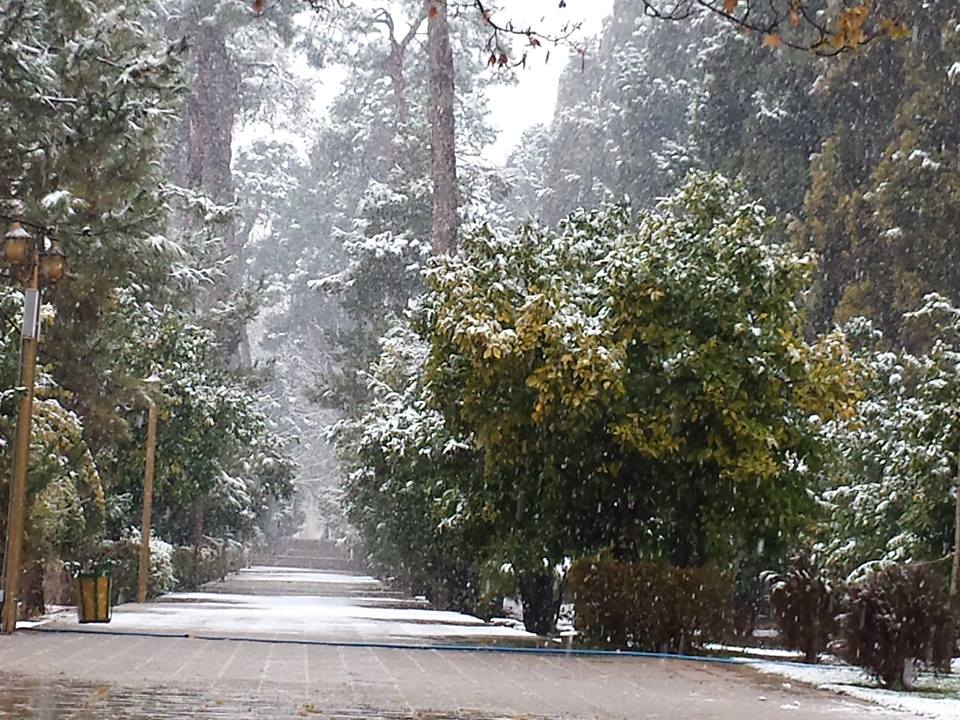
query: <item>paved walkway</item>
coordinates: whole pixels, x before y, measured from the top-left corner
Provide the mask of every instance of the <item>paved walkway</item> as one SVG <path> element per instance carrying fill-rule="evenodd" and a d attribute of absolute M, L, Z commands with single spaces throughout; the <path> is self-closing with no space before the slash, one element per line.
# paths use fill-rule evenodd
<path fill-rule="evenodd" d="M 165 720 L 171 718 L 463 718 L 706 719 L 789 718 L 793 719 L 911 717 L 798 685 L 789 686 L 741 666 L 621 657 L 583 657 L 564 655 L 382 647 L 385 643 L 426 645 L 466 639 L 488 642 L 524 640 L 524 634 L 454 613 L 437 613 L 417 602 L 395 597 L 370 578 L 285 569 L 255 568 L 199 593 L 175 595 L 145 606 L 121 606 L 109 626 L 81 626 L 64 617 L 39 628 L 0 639 L 0 718 L 112 720 Z M 379 648 L 344 643 L 377 642 Z"/>
<path fill-rule="evenodd" d="M 222 582 L 204 586 L 203 592 L 173 593 L 148 604 L 126 604 L 117 607 L 110 625 L 78 625 L 73 613 L 45 625 L 47 629 L 83 630 L 87 632 L 147 632 L 222 638 L 239 638 L 344 642 L 396 642 L 408 644 L 433 644 L 463 642 L 533 644 L 537 637 L 521 630 L 487 624 L 474 617 L 458 613 L 432 610 L 428 604 L 387 590 L 374 578 L 362 575 L 281 567 L 252 567 Z"/>

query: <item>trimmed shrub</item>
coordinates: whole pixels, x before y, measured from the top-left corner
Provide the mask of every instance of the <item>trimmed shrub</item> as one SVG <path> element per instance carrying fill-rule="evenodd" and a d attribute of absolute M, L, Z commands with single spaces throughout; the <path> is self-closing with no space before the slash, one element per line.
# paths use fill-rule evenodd
<path fill-rule="evenodd" d="M 100 547 L 94 559 L 99 563 L 109 561 L 112 566 L 112 602 L 117 603 L 128 602 L 136 599 L 138 585 L 140 541 L 138 533 L 116 541 L 105 541 Z M 172 560 L 173 547 L 159 538 L 151 537 L 150 548 L 150 562 L 148 582 L 148 597 L 152 597 L 168 592 L 174 588 L 176 582 Z"/>
<path fill-rule="evenodd" d="M 836 628 L 836 615 L 838 611 L 835 588 L 826 571 L 817 564 L 816 557 L 806 552 L 800 552 L 793 557 L 785 574 L 763 573 L 761 577 L 769 588 L 771 611 L 778 625 L 784 646 L 802 651 L 806 663 L 817 663 L 820 655 L 826 648 Z"/>
<path fill-rule="evenodd" d="M 948 595 L 944 578 L 927 564 L 912 563 L 903 565 L 892 565 L 872 572 L 849 588 L 849 610 L 841 619 L 842 642 L 839 650 L 845 660 L 866 670 L 886 687 L 909 688 L 917 667 L 925 666 L 949 673 L 956 636 L 954 620 L 948 605 Z"/>
<path fill-rule="evenodd" d="M 237 572 L 247 564 L 247 550 L 243 544 L 232 541 L 222 541 L 216 545 L 201 547 L 199 557 L 199 571 L 196 566 L 196 553 L 193 547 L 187 546 L 174 549 L 172 558 L 176 579 L 176 589 L 197 589 L 202 584 L 216 580 L 222 580 L 229 574 Z"/>
<path fill-rule="evenodd" d="M 578 560 L 570 569 L 568 581 L 575 607 L 574 625 L 583 640 L 592 645 L 653 651 L 685 653 L 693 647 L 722 639 L 730 623 L 732 586 L 730 577 L 711 567 L 680 569 L 657 563 L 625 563 L 606 558 Z"/>
<path fill-rule="evenodd" d="M 247 565 L 246 547 L 230 540 L 201 548 L 199 575 L 194 566 L 194 549 L 190 547 L 175 547 L 156 537 L 151 537 L 150 572 L 148 583 L 148 597 L 153 597 L 173 590 L 192 589 L 203 583 L 225 578 L 228 574 L 236 572 Z M 99 564 L 109 561 L 111 565 L 113 603 L 117 604 L 135 600 L 137 591 L 139 568 L 139 534 L 135 529 L 129 536 L 120 540 L 103 542 L 91 560 Z"/>

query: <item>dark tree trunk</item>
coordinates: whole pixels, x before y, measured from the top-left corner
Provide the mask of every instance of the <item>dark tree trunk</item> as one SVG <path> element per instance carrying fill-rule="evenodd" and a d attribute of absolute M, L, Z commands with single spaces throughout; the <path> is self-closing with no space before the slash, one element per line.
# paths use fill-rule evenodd
<path fill-rule="evenodd" d="M 674 555 L 674 565 L 682 568 L 703 566 L 707 561 L 707 535 L 703 515 L 703 501 L 702 492 L 695 480 L 681 490 L 684 494 L 679 503 L 679 515 L 677 525 L 677 543 Z"/>
<path fill-rule="evenodd" d="M 21 593 L 22 615 L 27 618 L 39 616 L 45 614 L 44 577 L 44 563 L 40 560 L 29 560 L 26 564 L 22 576 L 21 583 L 22 589 Z"/>
<path fill-rule="evenodd" d="M 523 612 L 523 621 L 527 630 L 538 635 L 547 635 L 554 630 L 559 610 L 559 596 L 556 589 L 553 574 L 547 571 L 521 573 L 518 577 L 518 588 L 520 593 Z"/>
<path fill-rule="evenodd" d="M 958 597 L 960 597 L 960 452 L 957 457 L 955 510 L 954 527 L 954 544 L 949 589 L 949 596 L 955 612 L 960 611 L 957 605 Z"/>
<path fill-rule="evenodd" d="M 184 115 L 186 147 L 185 185 L 191 189 L 202 192 L 217 203 L 228 204 L 235 201 L 235 191 L 231 169 L 233 128 L 239 109 L 239 89 L 237 72 L 222 29 L 211 21 L 199 26 L 196 36 L 195 57 L 196 69 L 192 91 L 188 98 Z M 239 258 L 238 236 L 233 220 L 228 220 L 223 228 L 224 256 Z M 230 264 L 228 282 L 220 294 L 226 296 L 236 283 L 240 263 L 236 261 Z"/>
<path fill-rule="evenodd" d="M 202 582 L 201 566 L 203 534 L 204 530 L 204 505 L 203 498 L 199 498 L 195 501 L 194 508 L 194 573 L 193 582 L 194 588 L 199 588 Z"/>
<path fill-rule="evenodd" d="M 208 17 L 196 28 L 194 53 L 195 72 L 192 90 L 187 100 L 184 116 L 184 136 L 186 152 L 183 183 L 189 188 L 201 192 L 220 205 L 235 203 L 235 187 L 231 168 L 233 131 L 240 108 L 239 74 L 227 44 L 226 34 L 221 26 Z M 215 303 L 227 300 L 241 287 L 243 280 L 243 259 L 246 234 L 238 231 L 234 219 L 228 219 L 217 229 L 223 240 L 222 257 L 232 259 L 226 266 L 226 275 L 213 290 L 209 301 Z M 246 329 L 223 328 L 220 339 L 235 364 L 245 366 Z"/>
<path fill-rule="evenodd" d="M 185 182 L 189 188 L 202 191 L 218 203 L 230 203 L 234 201 L 234 187 L 231 169 L 233 127 L 240 108 L 238 74 L 226 44 L 226 38 L 222 29 L 214 23 L 204 23 L 198 28 L 195 51 L 196 72 L 192 91 L 187 101 L 185 114 L 186 150 Z M 228 246 L 235 235 L 231 224 L 231 231 Z M 227 251 L 232 253 L 236 247 L 226 247 Z"/>
<path fill-rule="evenodd" d="M 458 226 L 457 169 L 456 165 L 454 108 L 455 96 L 453 54 L 450 39 L 446 0 L 426 0 L 425 5 L 428 24 L 429 86 L 429 118 L 431 133 L 433 179 L 433 216 L 431 240 L 435 253 L 448 252 L 455 249 Z"/>

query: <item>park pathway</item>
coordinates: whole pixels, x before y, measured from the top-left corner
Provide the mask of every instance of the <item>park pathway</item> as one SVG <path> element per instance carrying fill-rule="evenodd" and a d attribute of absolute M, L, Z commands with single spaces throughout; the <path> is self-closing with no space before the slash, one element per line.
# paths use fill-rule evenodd
<path fill-rule="evenodd" d="M 742 666 L 627 657 L 591 657 L 530 652 L 534 637 L 513 628 L 486 624 L 471 616 L 432 610 L 425 602 L 392 593 L 371 577 L 343 570 L 259 565 L 193 593 L 175 593 L 148 604 L 119 606 L 109 626 L 78 625 L 73 617 L 59 616 L 35 629 L 0 638 L 0 717 L 69 720 L 141 720 L 257 718 L 393 718 L 497 720 L 508 718 L 659 719 L 801 718 L 805 720 L 912 717 L 795 684 L 788 685 Z M 464 643 L 476 645 L 475 651 L 451 648 Z"/>

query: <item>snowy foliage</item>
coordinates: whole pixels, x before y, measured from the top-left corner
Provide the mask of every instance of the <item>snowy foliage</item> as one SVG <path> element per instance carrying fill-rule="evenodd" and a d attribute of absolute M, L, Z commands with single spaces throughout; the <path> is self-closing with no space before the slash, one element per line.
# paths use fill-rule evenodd
<path fill-rule="evenodd" d="M 826 423 L 822 431 L 830 452 L 824 468 L 822 500 L 829 516 L 823 529 L 823 545 L 832 563 L 842 572 L 858 576 L 877 563 L 916 560 L 940 560 L 951 554 L 954 534 L 954 511 L 958 480 L 958 449 L 960 445 L 960 392 L 955 371 L 960 361 L 960 311 L 943 297 L 930 294 L 918 310 L 907 315 L 904 325 L 920 336 L 929 338 L 924 354 L 876 349 L 881 339 L 869 323 L 861 320 L 847 329 L 848 337 L 859 342 L 863 374 L 864 395 L 852 420 Z"/>
<path fill-rule="evenodd" d="M 424 274 L 427 292 L 383 339 L 380 358 L 366 380 L 372 399 L 365 414 L 340 426 L 337 439 L 354 466 L 347 487 L 352 516 L 381 565 L 402 575 L 411 573 L 434 550 L 492 578 L 508 562 L 519 585 L 541 589 L 551 568 L 569 558 L 611 545 L 632 557 L 664 557 L 682 565 L 732 561 L 734 552 L 765 537 L 796 532 L 795 521 L 779 509 L 805 503 L 807 477 L 796 469 L 813 452 L 811 414 L 828 419 L 845 413 L 851 400 L 842 366 L 843 344 L 829 338 L 813 347 L 802 340 L 802 316 L 794 302 L 807 285 L 812 262 L 765 238 L 770 223 L 763 210 L 723 178 L 693 174 L 679 192 L 632 226 L 627 209 L 614 207 L 573 215 L 554 232 L 530 223 L 514 234 L 481 229 L 466 238 L 458 254 L 433 259 Z M 736 519 L 748 514 L 754 519 L 748 527 Z"/>

